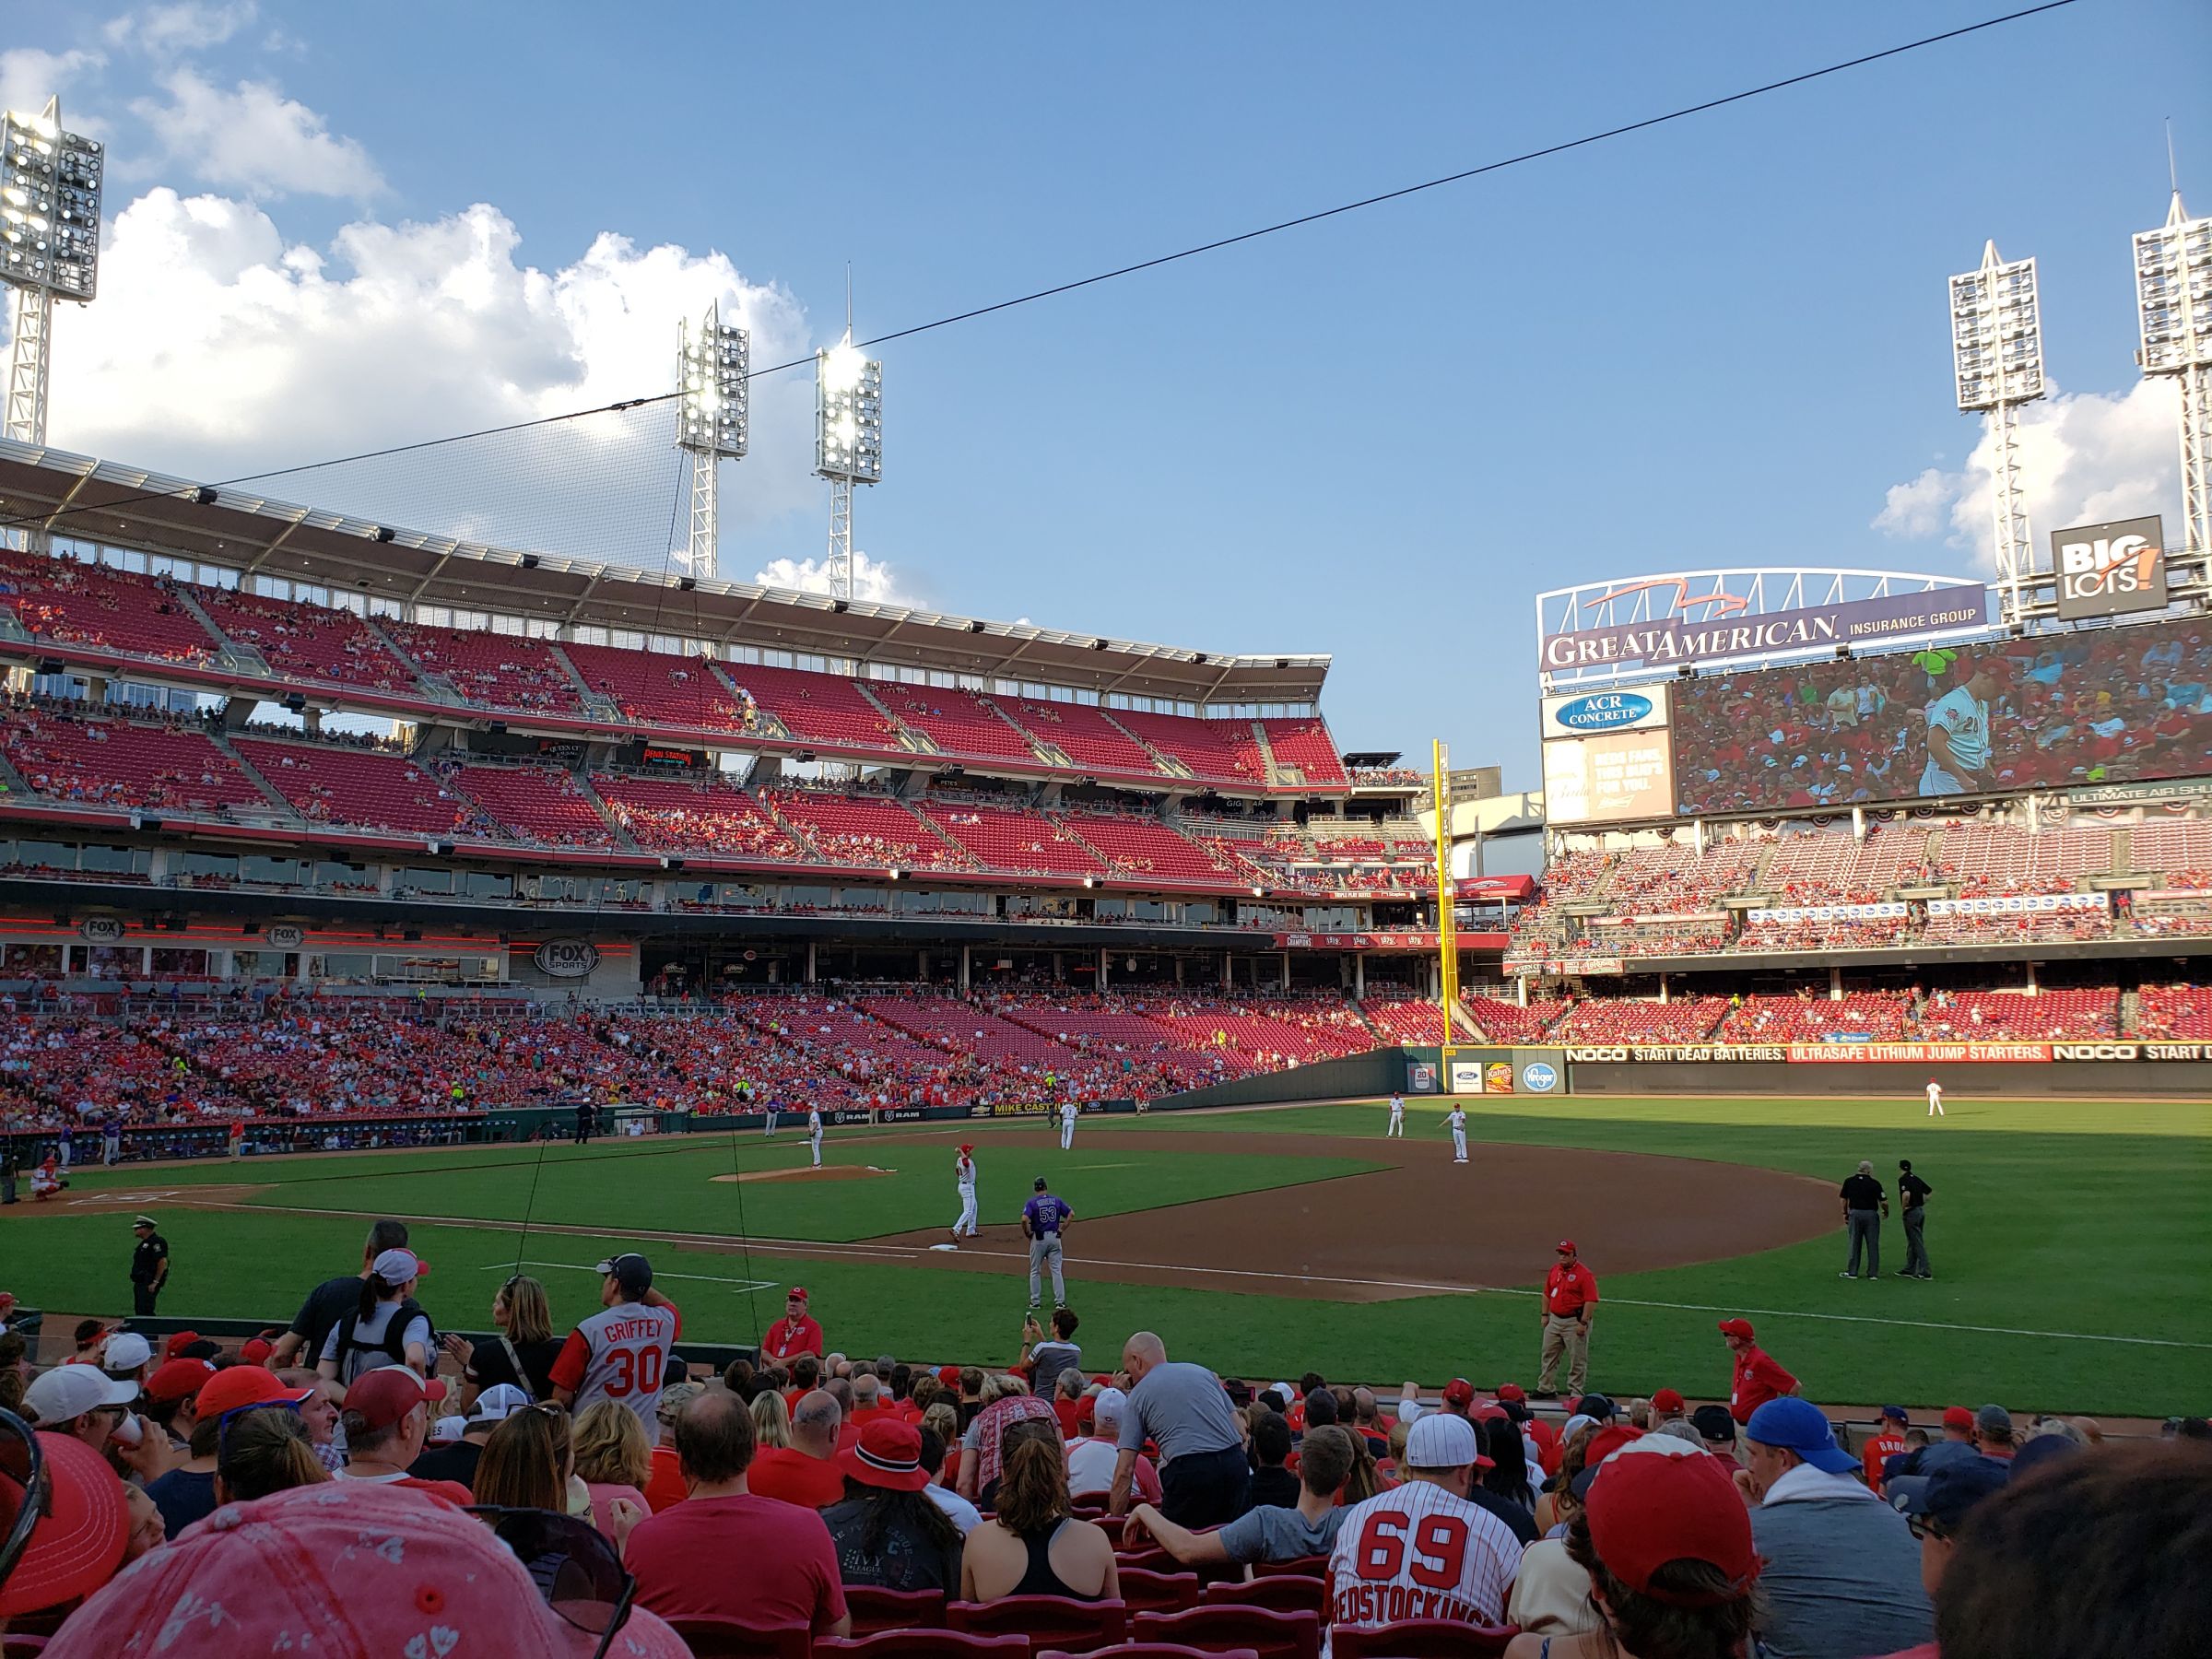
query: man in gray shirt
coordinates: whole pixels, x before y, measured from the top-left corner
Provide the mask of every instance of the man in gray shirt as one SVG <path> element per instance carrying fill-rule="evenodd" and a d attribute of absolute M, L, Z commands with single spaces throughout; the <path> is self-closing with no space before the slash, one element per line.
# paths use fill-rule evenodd
<path fill-rule="evenodd" d="M 1135 1462 L 1148 1438 L 1158 1448 L 1163 1499 L 1160 1511 L 1168 1519 L 1189 1528 L 1220 1524 L 1243 1512 L 1250 1475 L 1241 1432 L 1220 1379 L 1206 1368 L 1190 1362 L 1170 1362 L 1160 1337 L 1144 1331 L 1128 1338 L 1121 1363 L 1133 1382 L 1117 1442 L 1118 1458 L 1108 1503 L 1111 1514 L 1127 1513 Z"/>
<path fill-rule="evenodd" d="M 1212 1532 L 1195 1533 L 1167 1519 L 1154 1506 L 1139 1503 L 1135 1510 L 1124 1535 L 1148 1534 L 1183 1566 L 1212 1562 L 1285 1562 L 1330 1554 L 1346 1512 L 1335 1502 L 1352 1467 L 1355 1453 L 1350 1432 L 1337 1426 L 1324 1426 L 1307 1430 L 1300 1450 L 1300 1496 L 1295 1507 L 1262 1505 Z"/>

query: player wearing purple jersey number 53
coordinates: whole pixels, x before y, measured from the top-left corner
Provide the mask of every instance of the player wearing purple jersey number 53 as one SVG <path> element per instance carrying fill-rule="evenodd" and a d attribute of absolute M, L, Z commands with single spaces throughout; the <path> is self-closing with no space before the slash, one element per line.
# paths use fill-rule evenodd
<path fill-rule="evenodd" d="M 1022 1214 L 1022 1230 L 1030 1242 L 1029 1297 L 1031 1310 L 1040 1307 L 1041 1271 L 1049 1265 L 1055 1307 L 1065 1307 L 1062 1237 L 1066 1223 L 1073 1214 L 1072 1206 L 1049 1192 L 1047 1180 L 1041 1176 L 1034 1182 L 1035 1195 L 1025 1205 Z"/>

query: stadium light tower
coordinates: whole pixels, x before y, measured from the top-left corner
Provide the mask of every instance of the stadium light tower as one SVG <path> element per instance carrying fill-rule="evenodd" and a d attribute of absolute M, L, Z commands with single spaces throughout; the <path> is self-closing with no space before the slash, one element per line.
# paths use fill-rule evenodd
<path fill-rule="evenodd" d="M 97 141 L 62 130 L 57 97 L 36 117 L 11 111 L 0 117 L 0 280 L 10 289 L 13 308 L 11 351 L 4 432 L 8 440 L 39 445 L 45 443 L 53 302 L 57 298 L 85 302 L 96 297 L 103 148 Z"/>
<path fill-rule="evenodd" d="M 1983 413 L 1993 441 L 1993 545 L 1998 576 L 2006 590 L 2012 618 L 2019 614 L 2021 582 L 2032 573 L 2033 547 L 2019 465 L 2018 408 L 2045 395 L 2035 260 L 2003 262 L 1991 240 L 1977 270 L 1952 276 L 1949 286 L 1958 406 L 1962 412 Z"/>
<path fill-rule="evenodd" d="M 2181 394 L 2180 431 L 2186 550 L 2195 559 L 2212 559 L 2212 217 L 2188 218 L 2177 187 L 2164 226 L 2133 236 L 2141 337 L 2138 363 L 2147 375 L 2172 376 Z"/>
<path fill-rule="evenodd" d="M 688 573 L 696 579 L 715 577 L 718 543 L 718 468 L 722 458 L 742 459 L 747 450 L 748 337 L 744 328 L 719 324 L 719 301 L 710 303 L 694 335 L 688 322 L 679 318 L 679 401 L 677 447 L 688 455 L 690 471 L 690 519 L 684 558 Z"/>
<path fill-rule="evenodd" d="M 855 485 L 879 482 L 881 470 L 881 362 L 868 358 L 853 344 L 850 320 L 841 344 L 817 353 L 817 473 L 830 483 L 832 491 L 827 569 L 832 596 L 848 600 L 853 596 L 852 492 Z"/>

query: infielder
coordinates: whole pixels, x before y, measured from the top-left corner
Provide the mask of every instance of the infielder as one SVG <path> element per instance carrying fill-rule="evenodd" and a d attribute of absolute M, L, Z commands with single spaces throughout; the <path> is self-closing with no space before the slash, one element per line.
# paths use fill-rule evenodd
<path fill-rule="evenodd" d="M 1404 1102 L 1401 1095 L 1394 1091 L 1390 1100 L 1389 1121 L 1386 1137 L 1404 1137 Z"/>
<path fill-rule="evenodd" d="M 959 1216 L 951 1229 L 952 1239 L 956 1241 L 964 1235 L 972 1238 L 978 1234 L 976 1180 L 976 1167 L 972 1159 L 973 1144 L 961 1144 L 956 1159 L 956 1179 L 960 1205 Z"/>
<path fill-rule="evenodd" d="M 1060 1110 L 1061 1128 L 1061 1145 L 1064 1151 L 1071 1149 L 1077 1116 L 1077 1105 L 1073 1100 L 1063 1100 Z"/>
<path fill-rule="evenodd" d="M 1465 1131 L 1465 1116 L 1464 1108 L 1455 1103 L 1446 1119 L 1454 1147 L 1453 1163 L 1465 1165 L 1468 1161 Z"/>
<path fill-rule="evenodd" d="M 1034 1196 L 1025 1205 L 1022 1214 L 1022 1230 L 1030 1242 L 1029 1295 L 1030 1311 L 1035 1312 L 1040 1306 L 1041 1269 L 1049 1265 L 1056 1309 L 1065 1306 L 1063 1269 L 1063 1233 L 1066 1221 L 1073 1216 L 1072 1206 L 1049 1193 L 1046 1178 L 1039 1175 L 1034 1182 Z"/>
<path fill-rule="evenodd" d="M 810 1105 L 808 1114 L 808 1132 L 813 1168 L 822 1167 L 821 1148 L 823 1131 L 823 1123 L 818 1105 Z"/>
<path fill-rule="evenodd" d="M 1946 1116 L 1943 1105 L 1943 1088 L 1938 1081 L 1932 1079 L 1926 1085 L 1927 1116 Z"/>

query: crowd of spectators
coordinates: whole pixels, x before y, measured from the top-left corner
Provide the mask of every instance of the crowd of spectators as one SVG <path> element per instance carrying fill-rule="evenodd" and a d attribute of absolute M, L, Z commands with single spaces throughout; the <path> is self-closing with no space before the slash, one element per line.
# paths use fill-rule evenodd
<path fill-rule="evenodd" d="M 1002 1631 L 1083 1652 L 1148 1639 L 1211 1652 L 1335 1644 L 1378 1654 L 1457 1626 L 1456 1651 L 1581 1658 L 2072 1659 L 2095 1652 L 2176 1659 L 2197 1653 L 2212 1594 L 2184 1563 L 2212 1540 L 2212 1424 L 2177 1417 L 2160 1436 L 1986 1404 L 1840 1427 L 1731 1318 L 1705 1400 L 1695 1388 L 1553 1401 L 1510 1382 L 1378 1394 L 1309 1371 L 1294 1382 L 1225 1377 L 1141 1329 L 1094 1357 L 1074 1310 L 1026 1323 L 1009 1363 L 849 1359 L 826 1335 L 841 1316 L 795 1288 L 753 1354 L 715 1371 L 684 1360 L 682 1316 L 638 1254 L 603 1261 L 595 1303 L 556 1312 L 543 1283 L 517 1273 L 492 1291 L 490 1339 L 437 1335 L 441 1322 L 473 1319 L 412 1253 L 406 1224 L 384 1219 L 283 1326 L 225 1341 L 184 1330 L 155 1342 L 120 1321 L 87 1319 L 34 1357 L 23 1333 L 0 1330 L 0 1615 L 9 1641 L 59 1658 L 147 1651 L 189 1659 L 261 1653 L 610 1654 L 674 1659 L 747 1642 L 792 1653 L 883 1630 Z"/>

